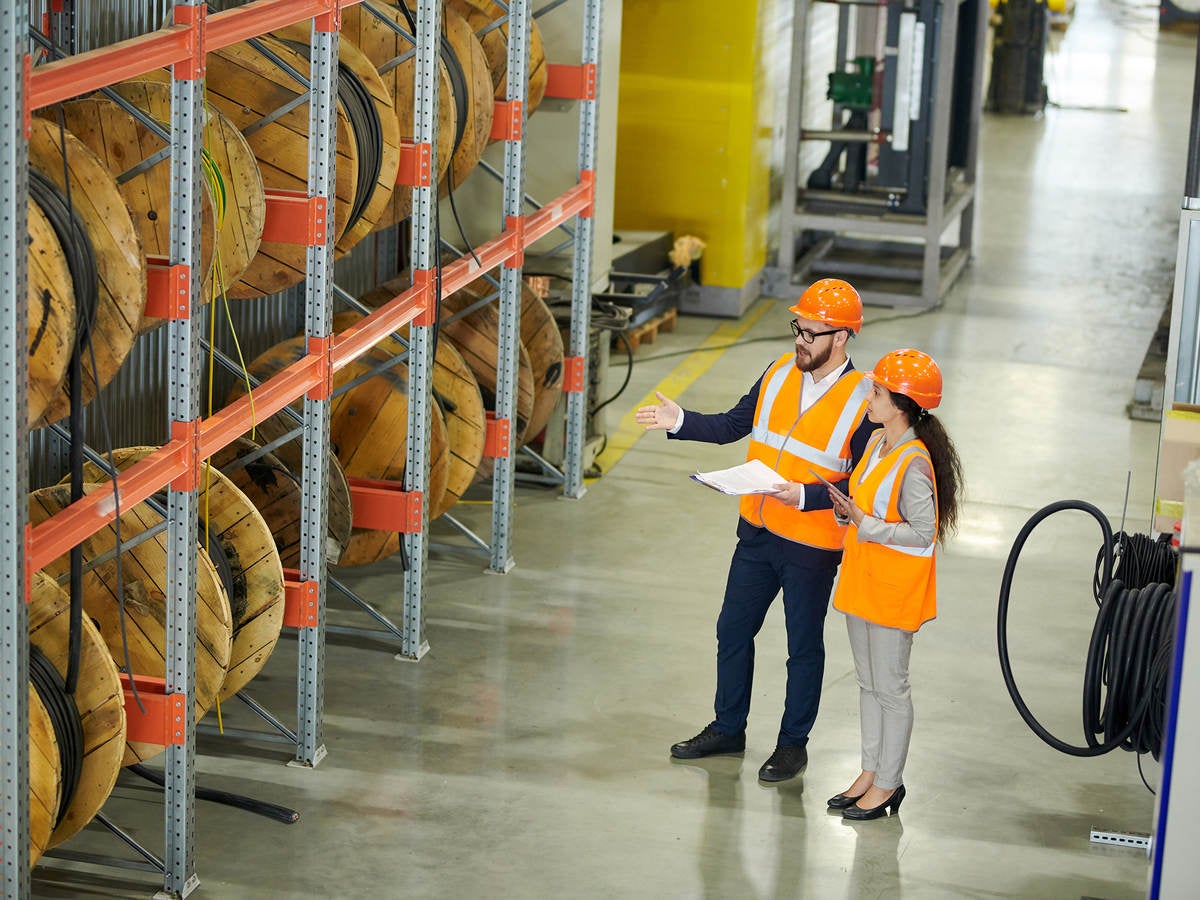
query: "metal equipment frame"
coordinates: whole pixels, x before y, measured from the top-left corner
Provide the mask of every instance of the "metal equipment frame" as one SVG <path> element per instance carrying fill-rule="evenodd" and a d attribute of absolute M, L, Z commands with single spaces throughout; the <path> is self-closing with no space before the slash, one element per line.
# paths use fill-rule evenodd
<path fill-rule="evenodd" d="M 804 78 L 810 2 L 831 2 L 839 4 L 838 48 L 845 50 L 849 17 L 858 4 L 857 0 L 800 0 L 795 8 L 789 90 L 777 268 L 768 272 L 768 292 L 783 292 L 817 268 L 824 274 L 880 279 L 880 288 L 859 289 L 866 302 L 884 306 L 930 308 L 940 303 L 970 258 L 972 249 L 978 138 L 982 107 L 982 91 L 973 92 L 969 115 L 970 135 L 963 170 L 952 174 L 947 170 L 956 41 L 961 4 L 972 3 L 977 6 L 973 84 L 981 84 L 988 23 L 987 0 L 943 0 L 939 37 L 935 103 L 927 182 L 928 211 L 925 215 L 818 212 L 807 207 L 801 186 L 800 145 L 806 133 L 803 127 L 805 85 Z M 796 257 L 798 236 L 809 230 L 834 233 L 857 255 L 852 263 L 825 259 L 835 245 L 832 237 L 819 242 Z M 957 221 L 959 225 L 957 239 L 944 246 L 943 235 Z M 905 290 L 900 282 L 916 281 L 916 290 Z"/>

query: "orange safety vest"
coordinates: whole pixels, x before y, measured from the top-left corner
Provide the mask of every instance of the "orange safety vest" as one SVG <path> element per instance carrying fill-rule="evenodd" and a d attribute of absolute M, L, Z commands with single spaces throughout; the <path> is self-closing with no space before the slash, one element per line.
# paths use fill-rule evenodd
<path fill-rule="evenodd" d="M 862 373 L 848 369 L 804 415 L 799 414 L 803 373 L 796 367 L 794 355 L 783 356 L 773 364 L 762 377 L 746 461 L 757 459 L 776 470 L 785 482 L 816 483 L 810 468 L 831 481 L 842 480 L 851 467 L 850 441 L 865 412 L 870 385 Z M 764 527 L 783 538 L 822 549 L 840 550 L 846 528 L 837 522 L 831 509 L 803 511 L 766 495 L 746 495 L 740 502 L 740 515 L 755 526 Z"/>
<path fill-rule="evenodd" d="M 842 565 L 833 601 L 834 609 L 880 625 L 915 632 L 927 621 L 936 616 L 936 540 L 927 547 L 918 548 L 858 540 L 858 529 L 852 523 L 846 534 Z M 924 459 L 933 471 L 927 447 L 919 440 L 909 441 L 891 450 L 869 472 L 865 471 L 874 449 L 883 436 L 881 429 L 873 435 L 863 456 L 850 478 L 851 500 L 866 514 L 890 523 L 903 522 L 899 509 L 899 498 L 905 471 L 918 459 Z M 934 495 L 936 509 L 936 480 Z"/>

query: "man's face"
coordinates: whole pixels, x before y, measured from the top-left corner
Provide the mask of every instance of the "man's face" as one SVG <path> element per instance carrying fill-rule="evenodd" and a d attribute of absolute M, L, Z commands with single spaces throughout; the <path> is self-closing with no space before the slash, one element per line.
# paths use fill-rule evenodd
<path fill-rule="evenodd" d="M 794 338 L 796 367 L 803 372 L 812 372 L 820 369 L 828 362 L 835 344 L 837 334 L 841 333 L 841 329 L 833 329 L 827 323 L 803 318 L 796 318 L 792 331 L 800 331 Z"/>

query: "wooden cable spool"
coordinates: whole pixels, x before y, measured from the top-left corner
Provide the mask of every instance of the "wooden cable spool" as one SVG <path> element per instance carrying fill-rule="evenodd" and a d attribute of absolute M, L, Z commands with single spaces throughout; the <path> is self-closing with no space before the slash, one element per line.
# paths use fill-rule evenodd
<path fill-rule="evenodd" d="M 218 543 L 231 569 L 232 590 L 227 590 L 232 622 L 232 650 L 220 697 L 222 701 L 234 695 L 260 671 L 277 643 L 283 623 L 284 605 L 283 571 L 272 530 L 250 498 L 216 467 L 206 463 L 201 466 L 198 496 L 200 541 L 202 547 L 209 546 L 203 531 L 207 527 L 209 539 Z M 135 447 L 113 450 L 113 460 L 118 470 L 123 471 L 152 453 L 157 447 Z M 108 477 L 96 466 L 88 462 L 84 468 L 84 480 L 101 483 Z"/>
<path fill-rule="evenodd" d="M 379 226 L 392 206 L 392 196 L 395 191 L 399 164 L 401 130 L 392 94 L 369 57 L 342 31 L 338 42 L 340 79 L 355 77 L 367 91 L 378 122 L 379 134 L 359 134 L 359 128 L 354 129 L 359 158 L 369 153 L 363 141 L 371 140 L 377 143 L 375 151 L 379 156 L 380 164 L 369 199 L 364 202 L 361 214 L 344 232 L 335 247 L 335 255 L 342 256 Z M 273 33 L 275 37 L 308 50 L 311 24 L 305 21 Z M 408 100 L 410 118 L 412 105 L 411 96 Z M 399 192 L 412 194 L 407 188 Z"/>
<path fill-rule="evenodd" d="M 392 100 L 400 136 L 408 138 L 415 136 L 414 84 L 416 61 L 414 45 L 407 21 L 397 7 L 380 2 L 373 4 L 370 11 L 360 4 L 343 8 L 341 39 L 352 41 L 379 72 L 385 88 Z M 456 108 L 449 74 L 444 59 L 440 66 L 438 114 L 437 178 L 441 181 L 454 153 L 457 124 Z M 412 190 L 402 187 L 393 192 L 389 206 L 382 212 L 376 225 L 377 231 L 392 226 L 410 217 L 412 205 Z"/>
<path fill-rule="evenodd" d="M 239 280 L 259 250 L 265 219 L 265 202 L 263 181 L 252 148 L 235 126 L 216 106 L 208 104 L 202 139 L 206 163 L 211 163 L 210 186 L 216 202 L 216 252 L 211 277 L 204 295 L 205 301 L 221 296 L 222 291 Z M 147 76 L 113 85 L 112 89 L 160 124 L 171 122 L 171 91 L 166 70 L 160 70 Z"/>
<path fill-rule="evenodd" d="M 208 100 L 229 118 L 243 134 L 255 153 L 265 189 L 307 192 L 309 113 L 305 85 L 265 56 L 248 41 L 208 53 L 206 82 Z M 264 240 L 242 279 L 228 287 L 228 297 L 251 298 L 279 292 L 302 281 L 305 276 L 306 246 Z M 336 179 L 333 215 L 334 239 L 339 241 L 347 224 L 357 193 L 358 151 L 345 108 L 339 102 L 336 129 Z M 255 42 L 284 61 L 290 68 L 307 80 L 310 70 L 307 56 L 276 40 L 265 36 Z"/>
<path fill-rule="evenodd" d="M 478 164 L 490 140 L 494 111 L 494 102 L 491 76 L 482 46 L 468 22 L 452 10 L 444 10 L 445 37 L 466 87 L 467 103 L 458 102 L 459 113 L 467 109 L 466 124 L 462 131 L 462 139 L 453 156 L 451 166 L 440 185 L 442 194 L 459 188 Z M 452 84 L 456 81 L 455 62 L 449 63 Z M 415 0 L 408 5 L 415 9 Z"/>
<path fill-rule="evenodd" d="M 348 477 L 399 481 L 403 478 L 407 447 L 408 387 L 407 367 L 402 363 L 375 373 L 375 369 L 385 357 L 378 351 L 371 351 L 334 374 L 333 390 L 361 378 L 365 380 L 331 400 L 330 423 L 330 443 Z M 399 550 L 399 538 L 396 532 L 355 528 L 338 564 L 344 566 L 359 565 L 385 558 Z M 439 504 L 446 485 L 448 460 L 445 423 L 436 404 L 431 411 L 429 448 L 431 459 L 429 491 L 425 501 L 431 510 Z M 249 367 L 256 378 L 266 379 L 307 354 L 306 339 L 300 336 L 274 346 L 258 357 Z"/>
<path fill-rule="evenodd" d="M 508 40 L 509 27 L 506 23 L 489 31 L 479 38 L 488 63 L 496 100 L 504 101 L 507 97 Z M 547 79 L 546 57 L 541 33 L 536 20 L 531 17 L 528 53 L 528 92 L 526 114 L 532 114 L 544 98 Z M 507 15 L 507 11 L 490 0 L 448 0 L 448 8 L 464 18 L 476 34 L 493 22 Z"/>
<path fill-rule="evenodd" d="M 61 107 L 66 128 L 86 145 L 113 175 L 140 235 L 145 255 L 171 258 L 171 229 L 172 181 L 168 143 L 123 108 L 101 94 L 93 95 L 64 103 Z M 215 249 L 216 227 L 211 193 L 208 184 L 203 184 L 198 192 L 201 204 L 200 253 L 201 298 L 207 302 Z M 162 319 L 143 317 L 140 329 L 145 332 L 163 323 Z M 166 102 L 169 109 L 169 87 Z"/>
<path fill-rule="evenodd" d="M 486 419 L 482 397 L 477 380 L 462 356 L 449 340 L 438 340 L 433 371 L 433 393 L 445 420 L 449 456 L 446 487 L 440 502 L 430 507 L 430 521 L 438 518 L 455 504 L 472 484 L 483 453 Z M 348 311 L 336 315 L 332 324 L 335 331 L 342 331 L 363 317 L 358 312 Z M 389 338 L 376 345 L 387 356 L 397 355 L 405 349 L 395 339 Z M 407 325 L 399 334 L 407 339 L 409 331 Z"/>
<path fill-rule="evenodd" d="M 167 538 L 165 530 L 133 547 L 125 546 L 119 560 L 125 603 L 125 623 L 133 674 L 165 677 Z M 197 548 L 197 568 L 195 713 L 197 722 L 213 705 L 224 683 L 231 655 L 232 620 L 228 598 L 213 564 L 204 550 Z M 125 664 L 117 589 L 118 559 L 108 559 L 83 575 L 83 609 L 97 627 L 113 659 Z M 30 496 L 29 522 L 37 526 L 70 504 L 70 489 L 64 484 L 34 491 Z M 120 534 L 123 545 L 164 520 L 144 503 L 121 511 Z M 116 548 L 116 523 L 111 523 L 81 543 L 85 565 Z M 147 761 L 162 752 L 162 746 L 126 741 L 123 764 Z M 43 571 L 56 579 L 70 569 L 67 554 L 47 565 Z M 85 493 L 96 489 L 97 484 L 84 484 Z"/>
<path fill-rule="evenodd" d="M 30 684 L 28 691 L 29 744 L 28 770 L 29 792 L 29 836 L 30 862 L 31 868 L 48 847 L 61 797 L 61 766 L 58 744 L 51 719 L 34 686 Z"/>
<path fill-rule="evenodd" d="M 260 453 L 260 445 L 247 438 L 240 438 L 210 458 L 211 462 L 252 502 L 270 529 L 283 568 L 298 568 L 300 563 L 302 492 L 300 476 L 274 453 Z M 351 527 L 348 487 L 346 487 L 344 515 L 336 518 L 331 507 L 327 516 L 326 555 L 331 564 L 336 563 L 349 539 Z M 344 485 L 345 477 L 335 457 L 331 458 L 331 477 L 336 473 Z M 339 537 L 335 530 L 335 518 L 344 520 L 344 535 Z"/>
<path fill-rule="evenodd" d="M 528 285 L 522 282 L 520 329 L 521 342 L 529 354 L 533 377 L 534 403 L 529 422 L 524 434 L 524 443 L 536 438 L 545 428 L 562 392 L 563 382 L 564 348 L 561 332 L 549 307 Z"/>
<path fill-rule="evenodd" d="M 86 614 L 82 620 L 79 674 L 74 699 L 80 718 L 84 740 L 82 766 L 78 785 L 66 809 L 59 814 L 57 805 L 54 817 L 59 820 L 45 846 L 54 847 L 74 836 L 99 812 L 115 785 L 126 748 L 126 722 L 123 691 L 117 668 L 100 632 Z M 29 634 L 31 644 L 39 648 L 64 678 L 68 672 L 70 604 L 67 592 L 45 572 L 35 572 L 32 577 L 29 610 Z M 31 753 L 31 785 L 33 776 Z"/>
<path fill-rule="evenodd" d="M 28 401 L 27 424 L 31 429 L 38 422 L 63 385 L 69 366 L 76 326 L 76 304 L 71 277 L 57 233 L 36 202 L 30 199 L 28 203 L 28 279 L 27 286 L 28 308 L 27 335 L 28 373 Z"/>
<path fill-rule="evenodd" d="M 99 293 L 91 339 L 97 364 L 93 372 L 91 354 L 83 353 L 83 397 L 86 404 L 111 380 L 128 355 L 140 329 L 146 298 L 145 260 L 139 233 L 113 176 L 95 154 L 68 131 L 61 136 L 66 148 L 71 204 L 92 242 L 99 280 Z M 67 187 L 58 126 L 37 117 L 30 122 L 29 165 L 41 172 L 65 194 Z M 49 424 L 64 418 L 69 413 L 69 399 L 65 390 L 61 390 L 46 407 L 39 424 Z"/>

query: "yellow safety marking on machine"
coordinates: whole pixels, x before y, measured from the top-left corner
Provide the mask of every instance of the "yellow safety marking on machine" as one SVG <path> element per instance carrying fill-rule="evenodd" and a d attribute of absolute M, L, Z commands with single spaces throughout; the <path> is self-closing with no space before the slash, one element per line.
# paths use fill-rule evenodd
<path fill-rule="evenodd" d="M 1200 421 L 1200 412 L 1189 410 L 1173 409 L 1166 412 L 1166 417 L 1185 421 Z"/>
<path fill-rule="evenodd" d="M 725 351 L 711 348 L 723 347 L 739 339 L 769 311 L 777 309 L 774 300 L 763 299 L 742 319 L 722 324 L 651 391 L 643 397 L 623 416 L 615 430 L 609 436 L 605 451 L 597 457 L 596 462 L 602 472 L 608 472 L 646 432 L 644 426 L 636 423 L 636 411 L 638 407 L 657 403 L 656 390 L 674 399 L 714 365 Z"/>
<path fill-rule="evenodd" d="M 1184 505 L 1182 501 L 1156 499 L 1155 509 L 1156 515 L 1161 515 L 1178 518 L 1182 518 L 1184 510 Z"/>

